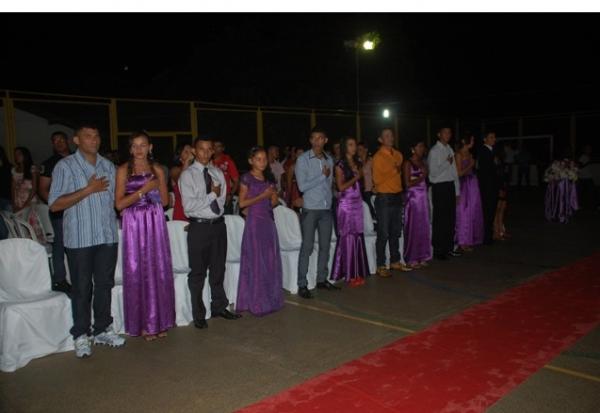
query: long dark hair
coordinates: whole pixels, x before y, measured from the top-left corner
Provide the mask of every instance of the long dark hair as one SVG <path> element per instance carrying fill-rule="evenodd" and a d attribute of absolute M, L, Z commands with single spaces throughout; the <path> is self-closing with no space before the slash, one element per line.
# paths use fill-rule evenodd
<path fill-rule="evenodd" d="M 130 154 L 128 162 L 128 175 L 132 175 L 134 168 L 134 159 L 131 153 L 131 148 L 133 144 L 134 139 L 141 137 L 145 137 L 150 145 L 152 143 L 149 135 L 144 131 L 136 131 L 130 135 L 128 143 Z M 147 160 L 149 164 L 150 170 L 154 173 L 155 171 L 153 158 L 151 153 L 149 152 L 147 156 Z"/>
<path fill-rule="evenodd" d="M 345 136 L 340 142 L 340 154 L 341 158 L 339 162 L 341 163 L 344 174 L 344 180 L 352 179 L 353 175 L 352 169 L 348 162 L 347 157 L 347 152 L 348 154 L 347 147 L 348 141 L 352 140 L 356 143 L 358 148 L 358 141 L 356 138 L 349 136 Z M 358 151 L 354 154 L 353 159 L 358 168 L 358 169 L 362 168 L 362 164 L 358 156 Z"/>
<path fill-rule="evenodd" d="M 263 173 L 265 180 L 271 183 L 275 184 L 276 180 L 270 168 L 268 161 L 267 160 L 267 165 Z M 257 155 L 260 152 L 264 152 L 267 156 L 267 152 L 264 147 L 260 146 L 254 146 L 249 150 L 248 154 L 247 159 L 250 159 Z"/>
<path fill-rule="evenodd" d="M 12 165 L 9 160 L 3 147 L 0 144 L 0 162 L 2 163 L 1 168 L 10 168 L 13 166 Z"/>
<path fill-rule="evenodd" d="M 18 151 L 22 152 L 23 158 L 23 175 L 24 179 L 28 179 L 31 180 L 32 178 L 32 174 L 31 170 L 33 165 L 33 162 L 32 157 L 30 152 L 27 148 L 19 146 L 15 148 L 15 152 Z"/>

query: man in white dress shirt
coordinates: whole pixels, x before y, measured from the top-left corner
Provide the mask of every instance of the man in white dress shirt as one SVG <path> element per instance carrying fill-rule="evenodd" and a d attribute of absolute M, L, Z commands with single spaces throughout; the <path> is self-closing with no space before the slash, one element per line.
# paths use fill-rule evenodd
<path fill-rule="evenodd" d="M 459 178 L 454 160 L 454 152 L 449 144 L 452 135 L 450 127 L 443 127 L 438 132 L 438 141 L 430 150 L 427 161 L 429 169 L 429 179 L 432 189 L 433 218 L 432 223 L 432 243 L 435 257 L 440 260 L 448 260 L 448 255 L 455 256 L 461 256 L 460 252 L 454 250 L 454 245 L 456 210 L 456 205 L 460 192 Z"/>
<path fill-rule="evenodd" d="M 211 164 L 210 160 L 214 152 L 213 141 L 202 138 L 197 138 L 194 143 L 195 155 L 195 162 L 180 174 L 179 184 L 184 212 L 190 222 L 187 238 L 190 272 L 188 276 L 188 285 L 191 293 L 192 309 L 194 320 L 194 325 L 198 328 L 207 328 L 206 311 L 203 303 L 202 294 L 206 276 L 209 270 L 209 282 L 211 289 L 211 312 L 213 317 L 221 317 L 231 320 L 237 319 L 241 316 L 227 311 L 228 301 L 223 286 L 227 246 L 227 233 L 223 216 L 227 189 L 223 172 Z"/>

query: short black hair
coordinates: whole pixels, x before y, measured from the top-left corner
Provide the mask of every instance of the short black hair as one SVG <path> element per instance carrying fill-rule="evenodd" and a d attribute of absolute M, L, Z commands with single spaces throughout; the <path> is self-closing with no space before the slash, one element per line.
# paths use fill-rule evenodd
<path fill-rule="evenodd" d="M 53 141 L 55 136 L 61 136 L 66 140 L 68 140 L 68 137 L 66 133 L 62 131 L 54 131 L 50 136 L 50 140 Z"/>
<path fill-rule="evenodd" d="M 85 129 L 91 129 L 100 131 L 97 125 L 92 123 L 80 123 L 76 128 L 74 132 L 74 136 L 78 136 L 84 128 Z"/>
<path fill-rule="evenodd" d="M 448 129 L 452 130 L 452 127 L 448 125 L 441 125 L 443 126 L 439 127 L 437 132 L 439 133 L 444 129 Z"/>
<path fill-rule="evenodd" d="M 382 135 L 384 131 L 389 130 L 395 135 L 395 129 L 393 127 L 389 126 L 385 126 L 380 129 L 380 136 Z"/>
<path fill-rule="evenodd" d="M 194 140 L 193 146 L 196 147 L 198 142 L 204 141 L 205 142 L 210 142 L 211 144 L 215 142 L 210 138 L 206 136 L 198 136 L 200 137 L 196 137 Z"/>
<path fill-rule="evenodd" d="M 326 131 L 322 128 L 318 126 L 316 126 L 312 128 L 310 132 L 311 136 L 314 133 L 321 133 L 327 136 L 327 135 Z"/>

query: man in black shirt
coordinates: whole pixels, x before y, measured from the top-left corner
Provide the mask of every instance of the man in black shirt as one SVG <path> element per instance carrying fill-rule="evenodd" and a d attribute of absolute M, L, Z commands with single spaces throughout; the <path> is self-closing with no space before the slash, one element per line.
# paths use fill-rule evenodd
<path fill-rule="evenodd" d="M 53 262 L 52 283 L 52 290 L 69 293 L 71 289 L 71 285 L 66 281 L 66 270 L 64 262 L 63 225 L 63 212 L 51 212 L 50 210 L 49 214 L 54 232 L 54 239 L 52 245 L 52 258 Z M 71 154 L 68 144 L 68 138 L 66 134 L 58 130 L 51 135 L 51 140 L 53 147 L 54 155 L 43 162 L 40 178 L 39 195 L 44 202 L 47 202 L 50 187 L 52 179 L 52 173 L 55 166 L 61 159 Z"/>

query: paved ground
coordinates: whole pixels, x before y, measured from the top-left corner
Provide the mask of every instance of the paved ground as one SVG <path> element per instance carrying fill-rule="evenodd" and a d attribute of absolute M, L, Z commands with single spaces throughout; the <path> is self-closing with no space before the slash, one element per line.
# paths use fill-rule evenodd
<path fill-rule="evenodd" d="M 418 330 L 548 270 L 559 267 L 600 249 L 600 212 L 581 211 L 569 225 L 548 224 L 543 221 L 543 194 L 539 191 L 525 191 L 512 194 L 508 221 L 513 234 L 513 240 L 490 247 L 481 247 L 471 254 L 445 263 L 434 262 L 429 268 L 408 274 L 397 273 L 390 279 L 371 278 L 365 286 L 340 292 L 320 292 L 315 300 L 307 301 L 288 295 L 286 307 L 278 313 L 260 319 L 247 315 L 239 321 L 210 320 L 208 330 L 199 330 L 189 327 L 174 329 L 167 339 L 151 343 L 131 338 L 125 348 L 116 350 L 96 348 L 92 359 L 76 360 L 72 352 L 55 355 L 34 361 L 16 372 L 0 374 L 0 412 L 66 412 L 75 411 L 98 412 L 229 412 L 277 392 L 400 338 L 414 330 Z M 552 365 L 567 369 L 571 374 L 543 368 L 489 409 L 492 413 L 525 412 L 563 413 L 568 412 L 600 412 L 600 382 L 592 379 L 600 377 L 600 327 L 552 361 Z M 577 377 L 577 372 L 593 377 Z"/>

